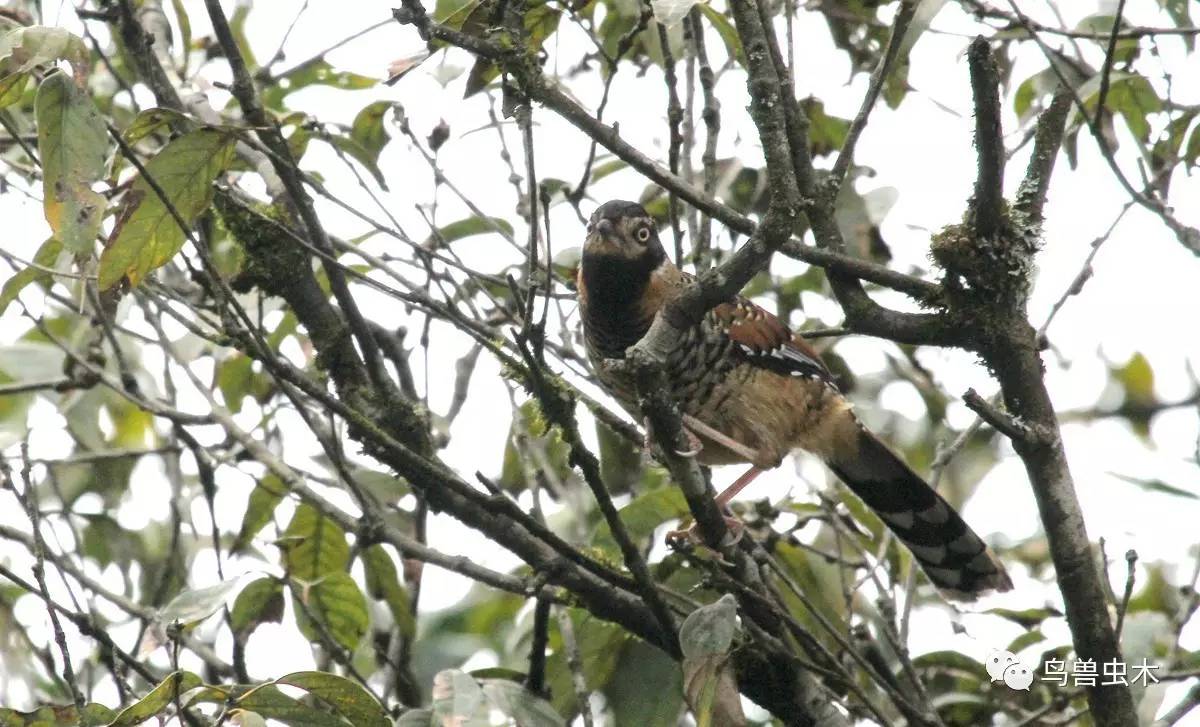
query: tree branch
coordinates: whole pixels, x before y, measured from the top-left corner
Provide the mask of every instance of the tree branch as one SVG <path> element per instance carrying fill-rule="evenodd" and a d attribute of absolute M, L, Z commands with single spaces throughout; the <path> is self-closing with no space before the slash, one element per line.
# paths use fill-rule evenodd
<path fill-rule="evenodd" d="M 978 169 L 971 209 L 974 220 L 974 231 L 977 239 L 991 239 L 1000 232 L 1003 221 L 1003 184 L 1005 153 L 1000 118 L 999 79 L 988 41 L 979 35 L 971 44 L 967 53 L 975 110 L 975 143 L 978 159 Z"/>

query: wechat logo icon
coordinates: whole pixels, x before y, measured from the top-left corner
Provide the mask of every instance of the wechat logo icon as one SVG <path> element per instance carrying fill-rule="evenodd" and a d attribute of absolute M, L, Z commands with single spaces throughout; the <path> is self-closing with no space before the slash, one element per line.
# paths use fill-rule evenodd
<path fill-rule="evenodd" d="M 1032 670 L 1020 662 L 1015 655 L 1010 652 L 1002 650 L 995 650 L 986 658 L 985 667 L 993 683 L 1000 681 L 1013 690 L 1028 690 L 1034 679 Z"/>

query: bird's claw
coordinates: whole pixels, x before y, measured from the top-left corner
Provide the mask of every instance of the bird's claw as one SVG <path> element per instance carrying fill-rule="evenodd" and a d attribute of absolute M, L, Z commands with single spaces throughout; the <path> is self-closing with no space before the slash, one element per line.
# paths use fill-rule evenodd
<path fill-rule="evenodd" d="M 696 434 L 685 426 L 681 429 L 688 441 L 688 448 L 684 450 L 677 449 L 673 450 L 674 454 L 680 457 L 689 458 L 693 458 L 700 454 L 703 449 L 703 443 Z M 654 444 L 654 437 L 648 418 L 645 422 L 645 433 L 643 445 L 647 452 L 653 452 Z"/>
<path fill-rule="evenodd" d="M 668 546 L 676 551 L 692 545 L 701 545 L 705 544 L 697 525 L 694 521 L 688 528 L 673 530 L 666 534 L 665 541 Z M 721 544 L 723 546 L 729 546 L 737 544 L 745 534 L 745 524 L 737 517 L 723 516 L 727 532 Z"/>

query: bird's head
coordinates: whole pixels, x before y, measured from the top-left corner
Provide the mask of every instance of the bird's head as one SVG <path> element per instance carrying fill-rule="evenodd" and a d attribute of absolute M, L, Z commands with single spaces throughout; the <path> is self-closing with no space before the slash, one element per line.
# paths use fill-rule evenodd
<path fill-rule="evenodd" d="M 606 259 L 610 261 L 639 262 L 645 264 L 649 273 L 666 257 L 658 236 L 655 221 L 639 203 L 620 200 L 613 200 L 603 204 L 595 210 L 589 222 L 583 251 L 584 263 Z"/>

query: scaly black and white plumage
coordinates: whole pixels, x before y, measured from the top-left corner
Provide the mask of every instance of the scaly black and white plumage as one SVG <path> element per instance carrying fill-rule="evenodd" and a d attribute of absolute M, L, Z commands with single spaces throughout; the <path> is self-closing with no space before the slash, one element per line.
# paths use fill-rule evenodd
<path fill-rule="evenodd" d="M 699 324 L 684 332 L 667 358 L 666 369 L 672 395 L 683 413 L 685 426 L 701 445 L 698 460 L 708 465 L 750 463 L 753 467 L 718 499 L 723 504 L 763 469 L 774 468 L 792 449 L 802 449 L 817 455 L 880 517 L 913 554 L 933 584 L 952 598 L 972 599 L 986 591 L 1011 589 L 1011 582 L 1001 563 L 954 509 L 919 476 L 858 421 L 817 352 L 776 317 L 739 295 L 712 308 Z M 632 380 L 618 370 L 602 365 L 603 359 L 618 359 L 645 334 L 658 311 L 692 280 L 667 259 L 652 219 L 639 204 L 614 200 L 598 207 L 589 222 L 577 283 L 587 351 L 601 384 L 635 417 L 641 417 Z"/>

